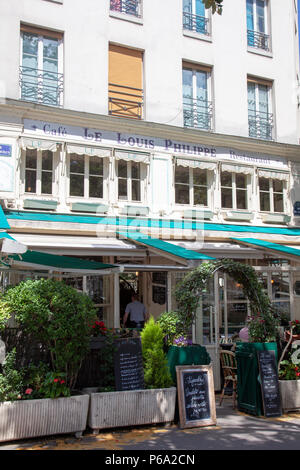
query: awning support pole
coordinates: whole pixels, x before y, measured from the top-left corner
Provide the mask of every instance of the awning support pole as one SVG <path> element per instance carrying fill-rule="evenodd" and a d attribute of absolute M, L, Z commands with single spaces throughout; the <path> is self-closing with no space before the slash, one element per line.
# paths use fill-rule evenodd
<path fill-rule="evenodd" d="M 114 309 L 114 328 L 120 328 L 120 290 L 119 277 L 119 273 L 115 273 L 113 274 L 114 278 L 114 303 L 113 301 Z"/>

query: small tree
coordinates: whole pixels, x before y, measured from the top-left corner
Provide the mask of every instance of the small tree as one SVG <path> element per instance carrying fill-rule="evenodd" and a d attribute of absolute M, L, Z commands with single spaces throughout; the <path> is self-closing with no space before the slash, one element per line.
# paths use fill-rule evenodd
<path fill-rule="evenodd" d="M 51 367 L 54 372 L 66 373 L 66 381 L 69 387 L 73 387 L 82 361 L 89 347 L 89 338 L 91 334 L 91 326 L 96 318 L 96 312 L 91 300 L 87 295 L 79 293 L 72 287 L 62 282 L 51 279 L 42 279 L 38 280 L 28 280 L 8 289 L 0 300 L 0 311 L 13 315 L 17 323 L 22 329 L 45 347 L 50 352 L 51 360 Z"/>
<path fill-rule="evenodd" d="M 146 387 L 151 389 L 158 388 L 166 388 L 171 386 L 173 382 L 170 373 L 165 354 L 163 350 L 163 338 L 164 336 L 161 328 L 159 324 L 155 322 L 152 316 L 145 326 L 141 333 L 143 359 L 144 365 L 144 378 Z"/>

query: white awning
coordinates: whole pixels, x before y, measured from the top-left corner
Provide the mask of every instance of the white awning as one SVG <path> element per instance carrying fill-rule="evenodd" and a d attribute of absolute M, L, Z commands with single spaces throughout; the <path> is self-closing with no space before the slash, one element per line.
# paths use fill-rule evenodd
<path fill-rule="evenodd" d="M 237 165 L 229 164 L 222 163 L 222 171 L 226 172 L 235 173 L 239 173 L 248 175 L 252 175 L 254 172 L 254 171 L 253 167 L 241 165 Z"/>
<path fill-rule="evenodd" d="M 115 151 L 115 157 L 117 160 L 134 161 L 141 163 L 149 163 L 150 161 L 150 156 L 149 154 L 134 152 Z"/>
<path fill-rule="evenodd" d="M 188 159 L 176 158 L 176 165 L 185 167 L 194 168 L 206 169 L 212 171 L 216 170 L 217 166 L 215 162 L 201 161 L 194 159 Z"/>
<path fill-rule="evenodd" d="M 289 179 L 289 173 L 285 172 L 278 171 L 274 170 L 269 170 L 259 169 L 258 172 L 258 176 L 261 177 L 270 179 L 274 179 L 286 181 Z"/>
<path fill-rule="evenodd" d="M 67 144 L 66 148 L 68 154 L 75 153 L 73 154 L 84 155 L 103 157 L 109 157 L 111 154 L 111 150 L 107 148 L 94 147 L 88 146 L 75 145 L 71 144 Z"/>
<path fill-rule="evenodd" d="M 28 149 L 46 150 L 54 152 L 57 150 L 58 143 L 54 141 L 46 140 L 35 139 L 22 137 L 20 141 L 21 145 L 21 148 L 25 150 Z"/>

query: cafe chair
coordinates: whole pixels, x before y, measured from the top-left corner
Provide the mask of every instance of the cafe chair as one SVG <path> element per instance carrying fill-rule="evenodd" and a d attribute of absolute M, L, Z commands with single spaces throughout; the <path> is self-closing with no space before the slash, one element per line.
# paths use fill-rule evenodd
<path fill-rule="evenodd" d="M 224 381 L 223 389 L 221 394 L 220 401 L 220 407 L 224 397 L 225 390 L 228 384 L 232 381 L 233 385 L 233 409 L 236 405 L 236 400 L 237 378 L 237 366 L 235 354 L 234 352 L 226 350 L 221 350 L 220 353 L 221 366 L 223 371 Z"/>

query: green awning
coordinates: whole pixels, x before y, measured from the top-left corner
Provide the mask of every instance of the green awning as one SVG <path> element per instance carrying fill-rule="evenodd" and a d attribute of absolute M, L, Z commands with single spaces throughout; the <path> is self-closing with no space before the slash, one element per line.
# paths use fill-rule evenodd
<path fill-rule="evenodd" d="M 190 264 L 190 262 L 211 260 L 216 259 L 206 255 L 202 254 L 173 244 L 159 239 L 150 237 L 142 233 L 138 232 L 131 232 L 118 232 L 121 236 L 133 241 L 139 244 L 152 248 L 152 251 L 160 255 L 164 255 L 180 262 L 184 261 L 185 264 Z"/>
<path fill-rule="evenodd" d="M 300 261 L 300 249 L 293 248 L 283 245 L 276 243 L 266 241 L 252 238 L 231 238 L 235 241 L 243 244 L 247 246 L 255 247 L 264 251 L 267 253 L 277 254 L 277 255 L 281 254 L 283 258 L 291 259 Z"/>
<path fill-rule="evenodd" d="M 10 227 L 8 223 L 5 215 L 1 206 L 0 207 L 0 229 L 10 229 Z"/>
<path fill-rule="evenodd" d="M 110 264 L 105 264 L 98 262 L 83 259 L 79 258 L 59 255 L 55 255 L 47 253 L 28 250 L 23 254 L 10 256 L 9 258 L 13 260 L 13 266 L 18 266 L 35 269 L 40 269 L 53 270 L 57 272 L 62 272 L 88 274 L 108 274 L 111 272 L 118 272 L 122 271 L 122 267 Z"/>

